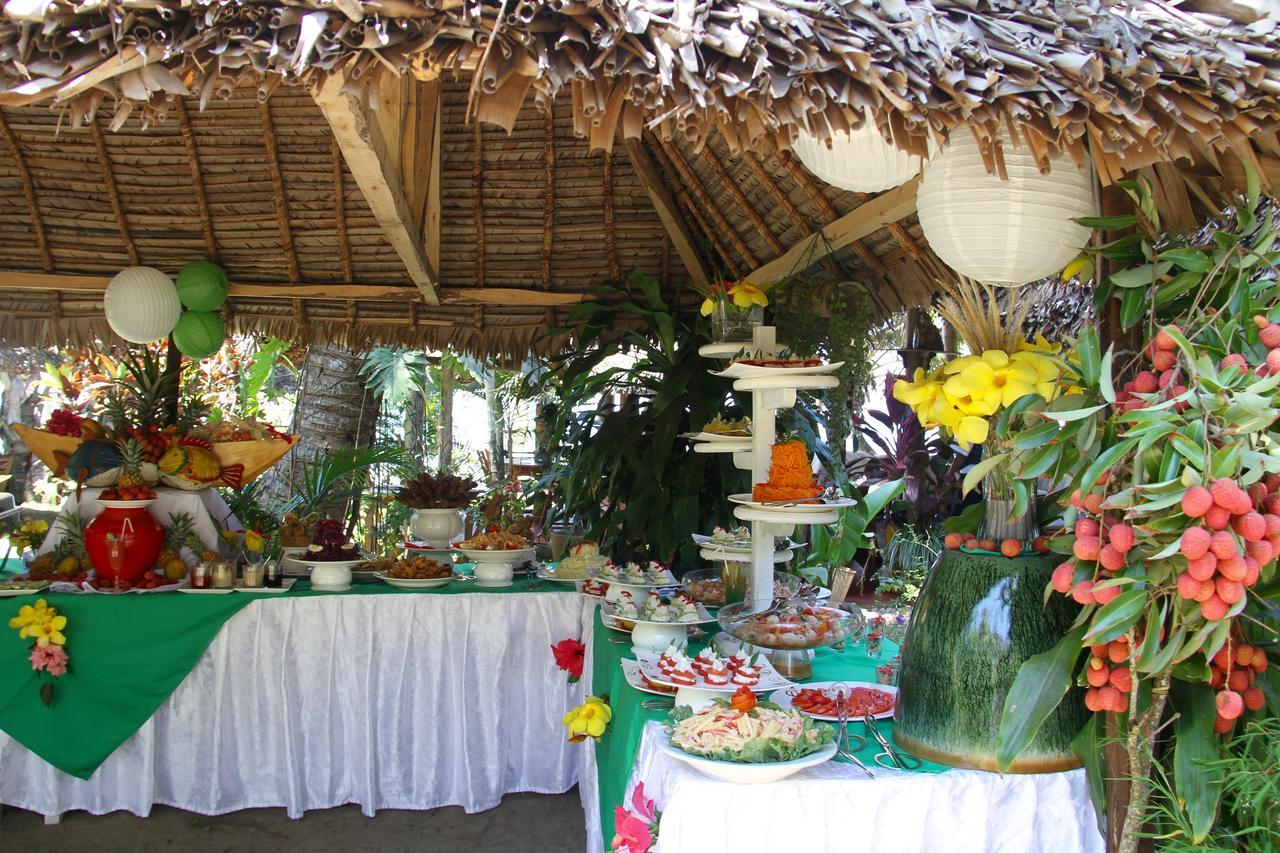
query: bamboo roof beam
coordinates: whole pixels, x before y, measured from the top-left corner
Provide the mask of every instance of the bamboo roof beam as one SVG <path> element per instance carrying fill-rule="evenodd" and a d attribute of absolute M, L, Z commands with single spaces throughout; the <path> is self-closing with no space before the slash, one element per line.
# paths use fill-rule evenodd
<path fill-rule="evenodd" d="M 749 273 L 745 278 L 756 284 L 771 283 L 807 267 L 856 240 L 864 237 L 915 212 L 919 177 L 875 197 L 795 244 L 784 253 Z"/>
<path fill-rule="evenodd" d="M 783 151 L 780 156 L 781 161 L 791 176 L 821 212 L 827 222 L 833 221 L 841 216 L 839 211 L 817 185 L 812 176 L 798 161 L 790 151 Z M 872 272 L 882 277 L 886 275 L 887 269 L 879 257 L 858 239 L 852 242 L 849 247 Z"/>
<path fill-rule="evenodd" d="M 473 127 L 473 162 L 472 177 L 473 199 L 473 214 L 475 237 L 475 279 L 476 287 L 483 287 L 485 283 L 486 239 L 484 223 L 483 196 L 483 181 L 484 177 L 482 148 L 483 138 L 480 121 L 475 121 Z M 478 321 L 482 325 L 482 315 Z M 482 331 L 478 326 L 477 331 Z"/>
<path fill-rule="evenodd" d="M 766 222 L 729 173 L 724 165 L 710 145 L 706 145 L 702 151 L 704 161 L 716 175 L 724 189 L 732 196 L 739 208 L 752 222 L 757 231 L 776 254 L 785 250 L 781 242 L 768 226 Z"/>
<path fill-rule="evenodd" d="M 300 308 L 303 300 L 396 302 L 413 303 L 420 295 L 416 289 L 403 285 L 388 284 L 330 283 L 249 283 L 232 281 L 228 290 L 231 297 L 293 300 Z M 547 307 L 570 306 L 583 302 L 587 295 L 576 292 L 550 292 L 538 289 L 494 287 L 470 288 L 442 288 L 440 295 L 442 303 L 530 307 Z M 59 292 L 102 293 L 110 280 L 110 276 L 42 273 L 23 271 L 0 270 L 0 290 L 25 290 Z"/>
<path fill-rule="evenodd" d="M 667 152 L 662 145 L 654 145 L 653 150 L 656 155 L 666 183 L 675 188 L 677 198 L 690 218 L 713 248 L 721 261 L 721 266 L 735 279 L 741 277 L 741 270 L 733 256 L 720 240 L 717 232 L 710 226 L 698 205 L 691 199 L 685 182 L 675 175 L 675 167 L 667 157 Z"/>
<path fill-rule="evenodd" d="M 414 224 L 419 224 L 425 253 L 430 269 L 438 271 L 440 266 L 441 182 L 440 176 L 442 123 L 441 84 L 439 78 L 424 82 L 407 79 L 398 89 L 403 117 L 400 146 L 406 194 Z M 396 132 L 393 127 L 387 133 Z"/>
<path fill-rule="evenodd" d="M 326 76 L 322 83 L 312 88 L 311 94 L 333 131 L 348 167 L 384 234 L 403 264 L 410 279 L 428 304 L 437 304 L 436 273 L 421 246 L 422 228 L 415 224 L 405 192 L 399 157 L 391 155 L 398 152 L 399 140 L 390 141 L 385 138 L 378 117 L 372 115 L 363 97 L 342 90 L 347 78 L 347 72 L 335 72 Z"/>
<path fill-rule="evenodd" d="M 608 266 L 611 280 L 617 282 L 622 280 L 622 274 L 617 245 L 614 200 L 614 184 L 612 152 L 606 148 L 603 152 L 603 207 L 605 234 L 605 243 Z"/>
<path fill-rule="evenodd" d="M 693 197 L 709 214 L 717 229 L 726 236 L 749 266 L 757 266 L 759 260 L 724 215 L 703 187 L 696 174 L 675 145 L 659 137 L 660 143 Z"/>
<path fill-rule="evenodd" d="M 197 207 L 197 211 L 201 224 L 207 257 L 215 262 L 218 258 L 218 247 L 211 214 L 203 179 L 203 174 L 196 141 L 189 116 L 183 98 L 174 98 L 174 104 L 192 178 L 192 185 Z"/>
<path fill-rule="evenodd" d="M 137 247 L 131 236 L 126 214 L 114 179 L 113 168 L 103 133 L 95 116 L 90 119 L 90 128 L 96 151 L 105 189 L 110 202 L 124 248 L 132 266 L 140 265 Z"/>
<path fill-rule="evenodd" d="M 661 221 L 665 233 L 695 284 L 705 285 L 711 280 L 693 237 L 666 182 L 650 156 L 643 141 L 638 138 L 626 138 L 623 143 L 630 163 Z"/>
<path fill-rule="evenodd" d="M 259 105 L 259 109 L 268 169 L 272 179 L 273 193 L 278 228 L 286 261 L 290 284 L 302 280 L 296 250 L 293 242 L 288 201 L 281 171 L 273 122 L 270 114 L 269 101 L 261 101 Z"/>
<path fill-rule="evenodd" d="M 333 184 L 335 227 L 340 261 L 344 279 L 350 281 L 354 278 L 347 227 L 345 197 L 345 184 L 343 171 L 341 150 L 336 138 L 331 138 L 331 171 Z"/>
<path fill-rule="evenodd" d="M 541 275 L 542 287 L 547 290 L 552 289 L 552 250 L 554 238 L 555 210 L 555 151 L 554 102 L 549 102 L 544 114 L 544 213 L 543 242 L 541 256 Z"/>
<path fill-rule="evenodd" d="M 0 110 L 0 135 L 7 145 L 20 181 L 27 206 L 38 253 L 40 257 L 42 268 L 47 272 L 53 272 L 54 264 L 47 238 L 42 214 L 39 206 L 34 184 L 17 139 L 4 116 Z"/>

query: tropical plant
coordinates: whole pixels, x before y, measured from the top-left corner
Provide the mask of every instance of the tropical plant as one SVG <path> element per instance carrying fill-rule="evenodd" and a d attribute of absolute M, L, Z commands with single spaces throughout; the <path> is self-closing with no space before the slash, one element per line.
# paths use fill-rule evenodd
<path fill-rule="evenodd" d="M 575 343 L 549 359 L 546 370 L 528 375 L 524 393 L 552 400 L 550 467 L 535 488 L 543 489 L 557 480 L 569 512 L 582 519 L 588 537 L 603 543 L 616 561 L 645 555 L 695 566 L 698 552 L 689 535 L 733 522 L 725 495 L 746 490 L 747 478 L 725 454 L 696 454 L 679 434 L 698 430 L 731 401 L 731 384 L 708 373 L 708 362 L 697 353 L 706 339 L 676 308 L 680 293 L 670 303 L 663 299 L 656 279 L 634 271 L 621 284 L 604 287 L 570 314 Z M 552 336 L 566 335 L 568 328 L 550 329 Z"/>
<path fill-rule="evenodd" d="M 262 342 L 251 355 L 248 369 L 240 371 L 238 385 L 238 408 L 240 417 L 255 418 L 261 414 L 263 398 L 274 396 L 270 391 L 272 378 L 277 367 L 282 364 L 292 367 L 287 356 L 289 342 L 272 337 Z"/>
<path fill-rule="evenodd" d="M 1051 400 L 1028 395 L 1001 413 L 995 428 L 1010 449 L 983 462 L 1006 465 L 1026 493 L 1041 476 L 1075 489 L 1052 548 L 1067 556 L 1045 594 L 1069 594 L 1084 607 L 1062 642 L 1024 664 L 1007 698 L 1001 722 L 998 761 L 1007 767 L 1074 682 L 1088 687 L 1083 700 L 1095 714 L 1076 741 L 1098 801 L 1105 777 L 1129 779 L 1123 811 L 1108 814 L 1122 853 L 1136 851 L 1149 811 L 1154 756 L 1169 756 L 1155 780 L 1170 779 L 1175 798 L 1165 801 L 1193 844 L 1208 837 L 1219 809 L 1220 777 L 1213 764 L 1240 717 L 1278 699 L 1276 671 L 1266 658 L 1277 637 L 1275 559 L 1280 553 L 1280 328 L 1276 207 L 1253 194 L 1196 235 L 1161 235 L 1150 187 L 1141 181 L 1119 183 L 1135 202 L 1136 214 L 1088 221 L 1094 227 L 1139 229 L 1098 249 L 1113 269 L 1099 292 L 1119 296 L 1122 324 L 1138 327 L 1143 345 L 1136 355 L 1102 350 L 1092 329 L 1079 338 L 1063 367 L 1063 394 Z M 1102 768 L 1103 735 L 1114 724 L 1125 758 L 1123 766 Z M 1167 727 L 1172 748 L 1156 750 L 1156 736 Z"/>
<path fill-rule="evenodd" d="M 278 516 L 288 512 L 305 515 L 313 511 L 326 511 L 339 516 L 346 514 L 353 500 L 358 500 L 364 491 L 374 466 L 386 465 L 407 473 L 413 464 L 404 447 L 383 445 L 367 448 L 345 448 L 315 451 L 310 459 L 302 461 L 295 494 L 278 511 Z"/>
<path fill-rule="evenodd" d="M 874 540 L 868 531 L 879 514 L 894 500 L 901 495 L 906 483 L 900 479 L 875 485 L 864 495 L 859 495 L 853 486 L 847 484 L 843 487 L 846 497 L 854 497 L 857 501 L 855 506 L 839 510 L 839 521 L 834 525 L 818 525 L 810 527 L 810 548 L 797 570 L 800 574 L 826 586 L 830 586 L 836 568 L 850 566 L 859 551 L 874 547 Z"/>

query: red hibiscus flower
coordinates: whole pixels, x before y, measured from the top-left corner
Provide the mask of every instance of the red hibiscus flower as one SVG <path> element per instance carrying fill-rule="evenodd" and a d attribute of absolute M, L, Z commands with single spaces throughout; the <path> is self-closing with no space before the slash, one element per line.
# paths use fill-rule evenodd
<path fill-rule="evenodd" d="M 582 675 L 585 653 L 585 645 L 576 640 L 569 638 L 551 646 L 556 664 L 559 668 L 569 673 L 570 677 L 570 683 L 576 682 Z"/>
<path fill-rule="evenodd" d="M 618 805 L 615 812 L 615 835 L 612 840 L 611 848 L 614 853 L 643 853 L 649 850 L 653 840 L 649 821 L 629 812 Z"/>

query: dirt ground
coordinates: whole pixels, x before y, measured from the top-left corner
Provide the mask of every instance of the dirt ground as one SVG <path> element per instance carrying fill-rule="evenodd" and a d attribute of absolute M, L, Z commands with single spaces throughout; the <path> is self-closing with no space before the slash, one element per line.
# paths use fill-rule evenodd
<path fill-rule="evenodd" d="M 580 853 L 585 847 L 583 815 L 577 789 L 558 797 L 528 794 L 508 795 L 497 809 L 469 816 L 460 808 L 444 808 L 431 811 L 382 811 L 374 818 L 366 818 L 355 805 L 308 813 L 300 820 L 291 820 L 282 809 L 257 809 L 211 817 L 159 806 L 145 819 L 121 812 L 96 817 L 84 812 L 69 812 L 59 825 L 45 827 L 42 816 L 5 806 L 0 815 L 0 851 L 75 853 L 159 853 L 166 850 L 187 853 L 255 853 L 259 851 L 376 851 L 380 853 L 403 851 L 477 853 Z"/>

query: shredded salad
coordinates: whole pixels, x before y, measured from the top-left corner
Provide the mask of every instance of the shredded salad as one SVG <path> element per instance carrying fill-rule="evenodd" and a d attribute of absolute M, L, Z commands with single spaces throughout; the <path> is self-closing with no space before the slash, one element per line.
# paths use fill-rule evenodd
<path fill-rule="evenodd" d="M 796 760 L 817 751 L 833 740 L 832 728 L 794 711 L 784 710 L 770 702 L 761 702 L 747 711 L 736 710 L 720 699 L 696 713 L 683 706 L 672 711 L 671 744 L 687 752 L 715 760 L 745 763 L 769 763 Z"/>

